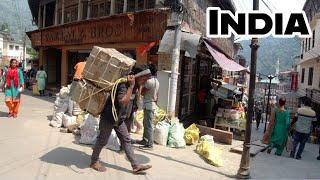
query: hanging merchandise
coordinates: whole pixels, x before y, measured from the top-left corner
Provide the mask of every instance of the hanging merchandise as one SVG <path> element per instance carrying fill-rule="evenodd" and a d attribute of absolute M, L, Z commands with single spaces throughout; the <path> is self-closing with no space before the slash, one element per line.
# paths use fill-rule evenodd
<path fill-rule="evenodd" d="M 191 145 L 195 143 L 199 140 L 199 136 L 200 132 L 199 128 L 194 124 L 190 125 L 185 131 L 184 138 L 186 142 L 187 145 Z"/>
<path fill-rule="evenodd" d="M 156 125 L 156 126 L 154 130 L 154 140 L 157 144 L 166 146 L 167 145 L 168 137 L 169 132 L 170 124 L 164 121 L 160 122 Z"/>
<path fill-rule="evenodd" d="M 184 148 L 186 145 L 186 141 L 185 143 L 184 136 L 185 130 L 182 124 L 177 122 L 175 123 L 174 123 L 170 126 L 169 131 L 168 142 L 167 146 L 169 147 L 178 148 Z"/>

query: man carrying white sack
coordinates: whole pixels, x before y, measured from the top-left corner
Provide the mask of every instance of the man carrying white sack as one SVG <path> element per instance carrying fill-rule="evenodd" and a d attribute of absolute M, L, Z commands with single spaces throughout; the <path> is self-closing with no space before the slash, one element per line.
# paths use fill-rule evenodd
<path fill-rule="evenodd" d="M 149 165 L 140 165 L 137 161 L 135 157 L 131 143 L 131 139 L 126 125 L 124 121 L 126 120 L 127 116 L 127 106 L 129 102 L 136 82 L 140 85 L 142 85 L 147 81 L 148 77 L 144 75 L 146 71 L 141 72 L 134 75 L 136 76 L 129 75 L 127 83 L 122 83 L 118 85 L 116 92 L 115 102 L 115 106 L 117 113 L 118 117 L 118 121 L 116 124 L 112 112 L 112 106 L 111 97 L 107 101 L 105 107 L 101 115 L 100 120 L 99 128 L 100 132 L 96 143 L 93 148 L 93 151 L 91 159 L 91 163 L 90 167 L 96 170 L 101 172 L 105 172 L 106 168 L 98 161 L 101 150 L 106 145 L 113 128 L 115 130 L 128 159 L 130 162 L 133 169 L 133 174 L 140 174 L 153 166 Z"/>

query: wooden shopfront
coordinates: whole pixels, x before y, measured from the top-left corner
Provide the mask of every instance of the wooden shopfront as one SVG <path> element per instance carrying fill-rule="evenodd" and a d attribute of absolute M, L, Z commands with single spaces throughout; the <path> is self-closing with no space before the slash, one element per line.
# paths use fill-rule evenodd
<path fill-rule="evenodd" d="M 48 74 L 48 83 L 50 84 L 65 85 L 69 83 L 73 74 L 72 70 L 77 58 L 83 58 L 89 54 L 93 46 L 99 46 L 107 48 L 115 48 L 121 52 L 129 54 L 137 60 L 137 64 L 145 64 L 149 61 L 157 61 L 157 55 L 147 53 L 142 55 L 137 52 L 137 48 L 148 45 L 149 43 L 154 42 L 159 43 L 167 27 L 167 23 L 168 11 L 164 10 L 150 10 L 142 12 L 123 14 L 100 18 L 80 21 L 53 27 L 45 28 L 27 33 L 31 40 L 33 47 L 39 50 L 39 64 L 44 66 Z"/>

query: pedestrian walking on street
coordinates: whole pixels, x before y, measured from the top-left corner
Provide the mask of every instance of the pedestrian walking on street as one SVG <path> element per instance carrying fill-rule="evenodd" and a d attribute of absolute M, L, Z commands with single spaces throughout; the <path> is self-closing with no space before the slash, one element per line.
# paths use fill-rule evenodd
<path fill-rule="evenodd" d="M 255 114 L 256 116 L 255 120 L 256 118 L 256 129 L 259 130 L 259 126 L 261 121 L 262 115 L 262 110 L 258 107 L 257 106 L 257 110 Z"/>
<path fill-rule="evenodd" d="M 43 66 L 40 66 L 39 71 L 37 73 L 36 77 L 38 89 L 40 93 L 40 96 L 44 96 L 45 94 L 45 90 L 47 75 L 45 71 L 44 70 Z"/>
<path fill-rule="evenodd" d="M 271 119 L 268 128 L 264 136 L 270 137 L 267 153 L 271 153 L 272 149 L 276 149 L 275 155 L 281 156 L 284 149 L 287 143 L 288 135 L 290 124 L 290 114 L 288 110 L 286 110 L 285 105 L 286 101 L 284 98 L 280 98 L 279 101 L 278 107 L 275 107 L 271 114 Z"/>
<path fill-rule="evenodd" d="M 115 105 L 118 116 L 118 122 L 116 123 L 114 119 L 112 107 L 112 103 L 111 98 L 108 99 L 105 106 L 100 118 L 99 128 L 100 132 L 97 138 L 96 144 L 94 145 L 91 159 L 91 163 L 90 167 L 98 171 L 103 172 L 107 170 L 102 164 L 98 162 L 99 156 L 103 147 L 106 145 L 113 128 L 117 132 L 117 136 L 121 142 L 121 144 L 125 151 L 127 157 L 130 162 L 133 169 L 133 174 L 139 174 L 151 168 L 151 165 L 142 165 L 138 163 L 134 154 L 133 148 L 131 144 L 131 139 L 126 125 L 124 121 L 126 120 L 127 112 L 127 106 L 129 102 L 135 85 L 135 81 L 141 86 L 147 79 L 144 77 L 140 77 L 135 79 L 135 77 L 129 74 L 128 78 L 128 82 L 119 84 L 116 90 Z"/>
<path fill-rule="evenodd" d="M 15 59 L 11 59 L 10 62 L 10 66 L 6 75 L 5 88 L 5 101 L 7 106 L 9 110 L 8 117 L 12 117 L 16 118 L 18 114 L 20 103 L 21 93 L 23 92 L 24 88 L 24 80 L 22 71 L 18 66 L 18 61 Z"/>
<path fill-rule="evenodd" d="M 291 124 L 291 127 L 295 126 L 295 132 L 293 136 L 293 148 L 290 154 L 290 158 L 294 158 L 296 154 L 296 159 L 300 159 L 306 143 L 309 139 L 312 128 L 312 122 L 317 120 L 316 119 L 316 115 L 315 111 L 311 109 L 311 102 L 308 98 L 304 103 L 304 107 L 299 108 L 297 111 L 296 117 L 295 118 Z M 299 147 L 297 153 L 297 155 L 296 151 L 299 144 Z"/>
<path fill-rule="evenodd" d="M 144 145 L 139 148 L 146 149 L 153 149 L 153 140 L 154 142 L 153 135 L 153 123 L 155 116 L 155 111 L 157 108 L 158 93 L 159 87 L 159 82 L 157 78 L 156 79 L 157 70 L 155 66 L 153 65 L 149 65 L 149 69 L 148 69 L 150 73 L 145 76 L 148 78 L 147 80 L 143 86 L 141 92 L 142 97 L 143 95 L 143 106 L 144 116 L 143 123 L 144 129 L 143 136 L 143 140 L 138 143 L 142 145 Z"/>

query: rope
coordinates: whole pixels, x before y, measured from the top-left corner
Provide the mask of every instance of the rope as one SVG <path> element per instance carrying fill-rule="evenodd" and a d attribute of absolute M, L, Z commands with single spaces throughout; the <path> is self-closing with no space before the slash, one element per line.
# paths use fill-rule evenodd
<path fill-rule="evenodd" d="M 116 91 L 119 84 L 122 83 L 127 82 L 127 79 L 125 78 L 121 78 L 117 80 L 113 86 L 111 92 L 112 109 L 112 114 L 114 118 L 114 119 L 117 123 L 118 120 L 118 117 L 116 109 L 115 104 Z"/>

